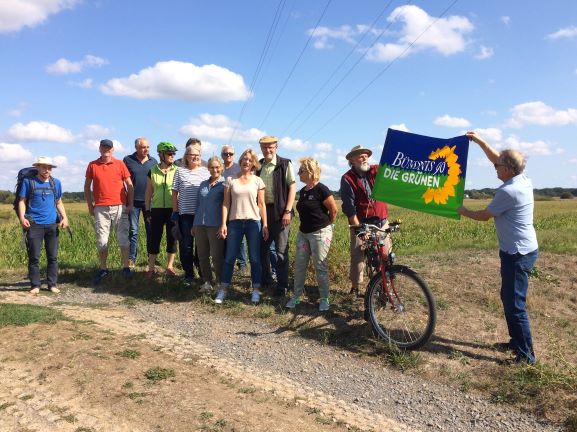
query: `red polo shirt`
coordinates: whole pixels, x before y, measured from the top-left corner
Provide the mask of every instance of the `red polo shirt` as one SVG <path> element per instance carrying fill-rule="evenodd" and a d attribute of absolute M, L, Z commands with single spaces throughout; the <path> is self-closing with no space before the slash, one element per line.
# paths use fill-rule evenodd
<path fill-rule="evenodd" d="M 110 162 L 104 163 L 99 159 L 89 163 L 86 172 L 86 179 L 92 179 L 94 206 L 105 206 L 125 204 L 127 195 L 124 181 L 130 177 L 130 173 L 123 161 L 113 158 Z"/>

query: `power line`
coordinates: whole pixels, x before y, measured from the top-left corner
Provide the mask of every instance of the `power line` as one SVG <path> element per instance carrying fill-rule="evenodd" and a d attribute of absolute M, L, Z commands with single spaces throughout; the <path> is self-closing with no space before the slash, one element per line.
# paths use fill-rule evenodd
<path fill-rule="evenodd" d="M 368 53 L 374 46 L 381 37 L 391 26 L 395 18 L 400 14 L 400 10 L 393 18 L 390 23 L 386 26 L 366 49 L 363 53 L 357 60 L 341 78 L 325 96 L 309 114 L 298 126 L 293 132 L 294 134 L 303 127 L 306 123 L 320 108 L 326 101 L 336 90 L 354 70 L 358 65 L 365 57 Z M 406 5 L 410 4 L 412 2 L 408 2 Z"/>
<path fill-rule="evenodd" d="M 229 139 L 228 144 L 230 145 L 236 133 L 243 116 L 256 87 L 257 82 L 262 70 L 262 68 L 270 47 L 286 2 L 286 0 L 280 0 L 278 5 L 272 22 L 266 37 L 264 46 L 262 51 L 254 74 L 249 89 L 249 99 L 245 100 L 241 109 L 237 122 L 236 122 L 232 133 Z"/>
<path fill-rule="evenodd" d="M 286 134 L 298 118 L 303 114 L 317 97 L 325 88 L 350 57 L 354 53 L 365 38 L 375 26 L 376 24 L 381 18 L 394 0 L 390 0 L 381 11 L 364 33 L 358 41 L 351 49 L 345 57 L 333 71 L 329 77 L 309 100 L 305 106 L 289 123 L 282 132 L 282 136 Z M 375 40 L 372 45 L 378 40 L 383 33 L 381 33 Z M 300 125 L 295 131 L 300 129 Z"/>
<path fill-rule="evenodd" d="M 407 51 L 434 25 L 460 0 L 453 0 L 453 2 L 428 26 L 398 55 L 391 61 L 370 81 L 338 111 L 332 116 L 319 128 L 308 137 L 305 141 L 309 141 L 315 135 L 322 130 L 345 110 L 349 106 L 357 99 L 376 81 L 400 58 L 404 56 Z"/>
<path fill-rule="evenodd" d="M 314 31 L 310 35 L 306 42 L 297 59 L 291 69 L 282 86 L 280 90 L 276 96 L 273 102 L 259 126 L 260 129 L 268 118 L 271 112 L 284 90 L 288 82 L 292 76 L 295 70 L 308 46 L 318 26 L 325 14 L 332 0 L 328 0 L 323 10 L 321 15 L 317 21 L 315 25 Z"/>

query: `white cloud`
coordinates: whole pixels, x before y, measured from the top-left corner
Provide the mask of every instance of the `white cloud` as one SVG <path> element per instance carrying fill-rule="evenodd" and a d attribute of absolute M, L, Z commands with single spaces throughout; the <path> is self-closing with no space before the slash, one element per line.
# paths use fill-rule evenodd
<path fill-rule="evenodd" d="M 488 128 L 486 129 L 475 129 L 478 135 L 488 142 L 493 147 L 498 150 L 511 149 L 517 150 L 528 156 L 532 155 L 543 156 L 547 156 L 564 153 L 564 150 L 560 148 L 555 148 L 552 144 L 542 140 L 532 141 L 525 141 L 513 134 L 512 134 L 504 138 L 502 131 L 496 128 Z"/>
<path fill-rule="evenodd" d="M 157 62 L 154 66 L 142 70 L 125 78 L 113 78 L 99 88 L 103 93 L 115 96 L 124 96 L 139 99 L 174 99 L 190 101 L 216 101 L 221 102 L 246 100 L 251 95 L 245 84 L 242 76 L 220 66 L 212 65 L 197 66 L 191 63 L 175 61 Z"/>
<path fill-rule="evenodd" d="M 342 40 L 350 43 L 354 43 L 354 37 L 356 33 L 350 25 L 344 25 L 337 28 L 319 27 L 307 30 L 307 34 L 314 39 L 314 47 L 317 49 L 326 49 L 334 47 L 332 46 L 329 41 L 331 39 Z"/>
<path fill-rule="evenodd" d="M 12 144 L 8 143 L 0 142 L 0 164 L 13 164 L 18 166 L 27 164 L 30 165 L 33 161 L 33 156 L 31 152 L 23 147 L 19 144 Z"/>
<path fill-rule="evenodd" d="M 511 19 L 509 16 L 501 16 L 500 18 L 501 22 L 503 22 L 507 27 L 510 23 Z"/>
<path fill-rule="evenodd" d="M 390 125 L 389 128 L 392 129 L 406 132 L 410 132 L 409 128 L 404 124 L 406 123 L 403 123 L 395 125 Z"/>
<path fill-rule="evenodd" d="M 503 138 L 503 134 L 501 130 L 497 128 L 476 128 L 475 131 L 476 132 L 484 139 L 490 143 L 495 143 L 500 142 Z"/>
<path fill-rule="evenodd" d="M 18 117 L 22 116 L 23 112 L 23 110 L 19 108 L 14 108 L 16 109 L 12 109 L 7 112 L 7 115 L 11 117 Z"/>
<path fill-rule="evenodd" d="M 471 126 L 470 122 L 464 118 L 452 117 L 446 114 L 445 116 L 438 117 L 434 120 L 434 124 L 441 126 L 457 128 L 467 128 Z"/>
<path fill-rule="evenodd" d="M 476 59 L 480 60 L 484 60 L 489 58 L 493 56 L 494 55 L 494 51 L 493 49 L 489 47 L 481 46 L 479 51 L 475 56 Z"/>
<path fill-rule="evenodd" d="M 259 139 L 267 133 L 256 128 L 242 129 L 238 123 L 230 119 L 224 115 L 215 115 L 204 113 L 198 117 L 191 119 L 189 123 L 181 127 L 179 131 L 183 135 L 191 137 L 197 137 L 201 139 L 211 139 L 223 141 L 229 141 L 233 136 L 233 142 L 241 141 L 244 142 L 258 143 Z"/>
<path fill-rule="evenodd" d="M 540 101 L 535 101 L 516 105 L 511 109 L 512 117 L 507 121 L 507 126 L 515 128 L 519 128 L 527 124 L 535 124 L 543 126 L 562 126 L 570 124 L 577 124 L 577 109 L 569 108 L 565 110 L 557 110 Z"/>
<path fill-rule="evenodd" d="M 23 27 L 34 27 L 44 22 L 50 16 L 58 13 L 65 9 L 70 9 L 80 2 L 79 0 L 3 0 L 0 3 L 0 33 L 7 33 L 20 31 Z"/>
<path fill-rule="evenodd" d="M 376 43 L 369 51 L 366 57 L 371 60 L 383 62 L 392 60 L 401 55 L 405 56 L 411 53 L 427 49 L 431 49 L 447 56 L 463 51 L 467 43 L 465 35 L 473 30 L 473 25 L 466 17 L 454 16 L 438 19 L 429 15 L 422 9 L 414 5 L 405 5 L 397 8 L 389 15 L 388 21 L 392 23 L 401 22 L 403 26 L 398 33 L 398 37 L 395 43 Z"/>
<path fill-rule="evenodd" d="M 38 142 L 45 141 L 65 143 L 69 143 L 74 141 L 75 137 L 70 130 L 64 128 L 49 122 L 41 121 L 33 121 L 26 124 L 21 123 L 17 123 L 11 126 L 7 132 L 8 136 L 16 141 L 29 141 Z"/>
<path fill-rule="evenodd" d="M 284 137 L 279 140 L 279 147 L 292 151 L 298 152 L 302 152 L 307 151 L 309 147 L 308 143 L 303 141 L 300 139 L 295 139 L 288 137 Z"/>
<path fill-rule="evenodd" d="M 323 152 L 328 152 L 332 151 L 333 145 L 329 143 L 325 142 L 320 142 L 322 143 L 318 143 L 314 146 L 316 150 Z"/>
<path fill-rule="evenodd" d="M 76 86 L 82 88 L 89 89 L 93 87 L 93 81 L 91 78 L 87 78 L 80 82 L 71 82 L 71 85 Z"/>
<path fill-rule="evenodd" d="M 92 139 L 103 139 L 110 135 L 113 131 L 111 129 L 98 124 L 91 124 L 87 125 L 82 135 L 83 138 Z"/>
<path fill-rule="evenodd" d="M 508 148 L 517 150 L 528 156 L 531 155 L 548 156 L 558 152 L 552 149 L 549 143 L 541 140 L 530 142 L 523 141 L 516 136 L 512 135 L 505 140 L 504 144 L 504 148 Z"/>
<path fill-rule="evenodd" d="M 95 160 L 98 156 L 98 152 L 100 144 L 100 138 L 98 139 L 89 139 L 85 142 L 84 147 L 95 151 L 96 153 Z M 112 139 L 114 146 L 113 145 L 114 150 L 114 153 L 126 153 L 127 149 L 117 140 Z"/>
<path fill-rule="evenodd" d="M 569 27 L 563 28 L 553 33 L 546 35 L 546 37 L 544 38 L 551 40 L 555 40 L 563 38 L 573 38 L 577 36 L 577 26 L 571 26 Z"/>
<path fill-rule="evenodd" d="M 577 164 L 577 158 L 571 158 L 570 160 L 569 158 L 569 163 L 576 164 Z"/>
<path fill-rule="evenodd" d="M 109 63 L 107 60 L 93 55 L 85 55 L 83 59 L 75 62 L 64 58 L 60 58 L 54 63 L 47 65 L 45 69 L 48 73 L 56 75 L 61 75 L 79 73 L 88 68 L 96 68 Z"/>

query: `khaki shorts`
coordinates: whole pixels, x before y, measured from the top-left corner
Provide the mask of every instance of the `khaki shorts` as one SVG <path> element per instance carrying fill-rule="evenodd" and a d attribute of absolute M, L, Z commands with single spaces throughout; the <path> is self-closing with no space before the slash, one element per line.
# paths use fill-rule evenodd
<path fill-rule="evenodd" d="M 113 206 L 98 206 L 94 207 L 96 243 L 98 250 L 106 250 L 108 247 L 108 242 L 111 229 L 113 225 L 116 227 L 116 235 L 118 243 L 121 248 L 129 248 L 129 220 L 125 205 L 115 205 Z"/>

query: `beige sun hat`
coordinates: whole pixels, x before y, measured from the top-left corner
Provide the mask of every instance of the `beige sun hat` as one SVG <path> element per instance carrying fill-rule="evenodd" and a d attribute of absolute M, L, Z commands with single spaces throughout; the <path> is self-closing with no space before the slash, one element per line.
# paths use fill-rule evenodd
<path fill-rule="evenodd" d="M 278 142 L 278 138 L 275 136 L 264 136 L 259 140 L 259 144 L 269 144 L 276 143 Z"/>
<path fill-rule="evenodd" d="M 351 150 L 346 156 L 347 161 L 348 160 L 352 157 L 357 155 L 366 153 L 369 158 L 372 154 L 372 151 L 360 145 L 355 145 Z"/>
<path fill-rule="evenodd" d="M 48 165 L 52 167 L 52 168 L 56 168 L 57 166 L 53 164 L 52 158 L 45 156 L 39 156 L 33 164 L 33 166 L 44 165 Z"/>

